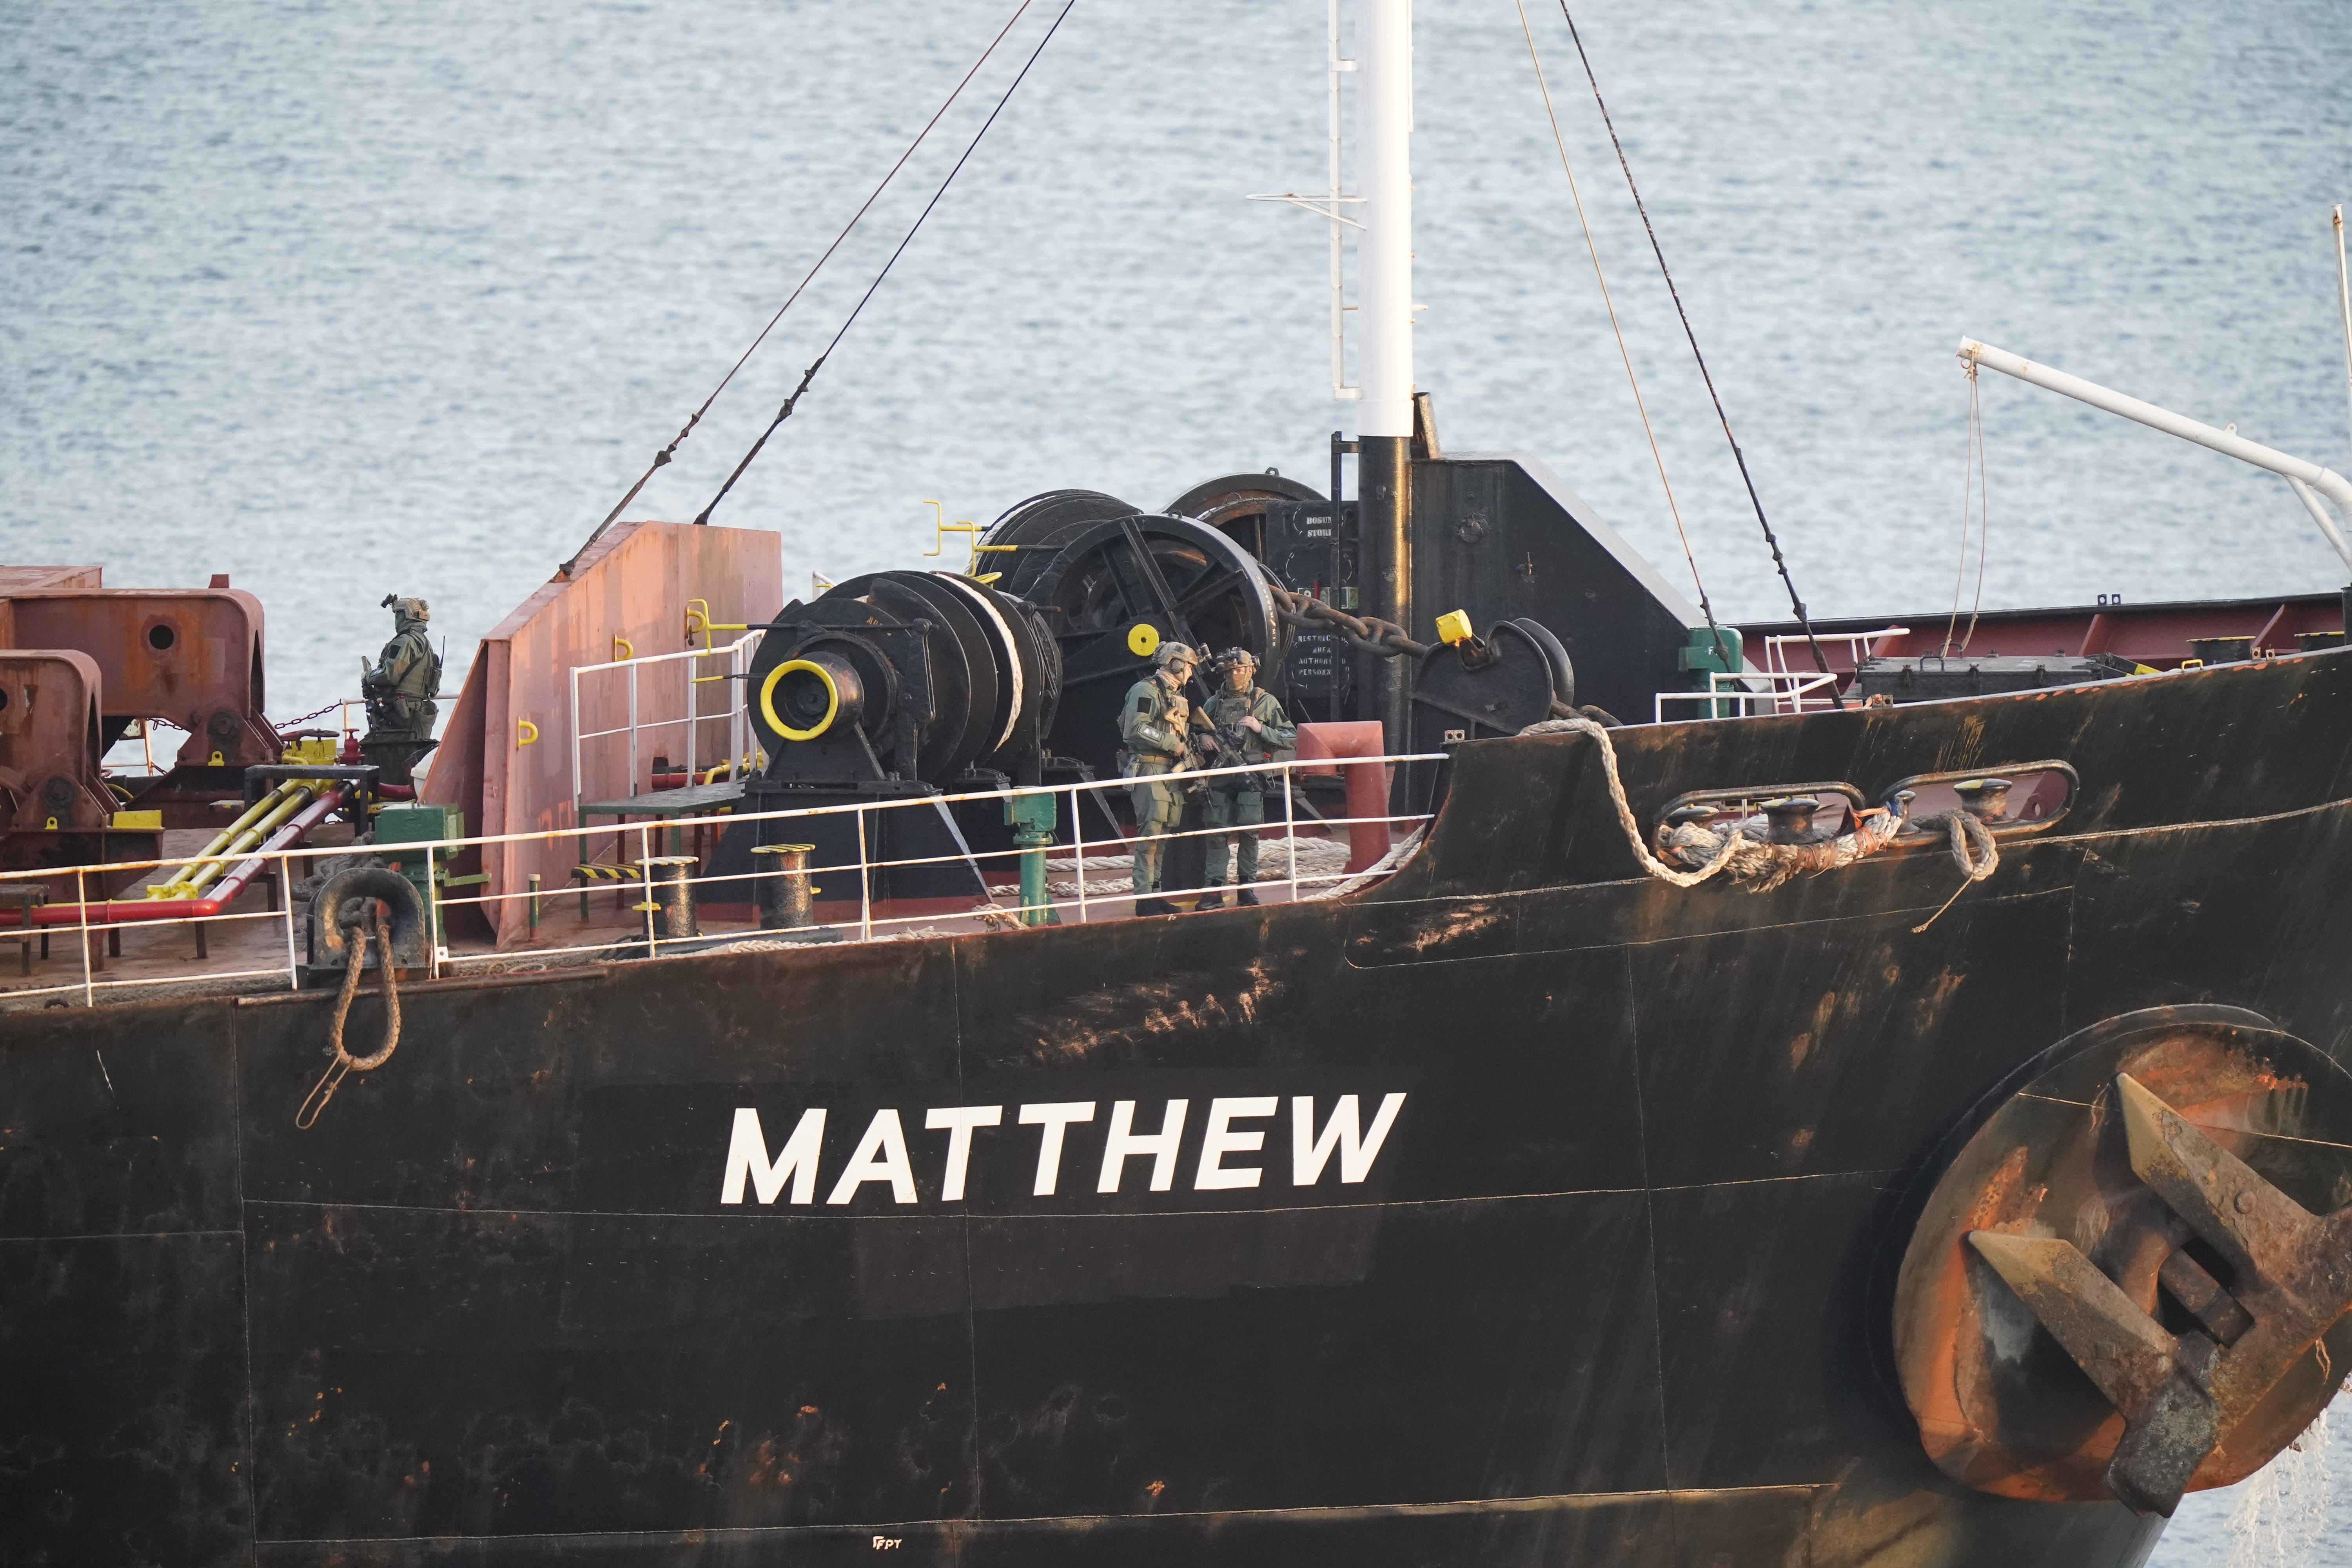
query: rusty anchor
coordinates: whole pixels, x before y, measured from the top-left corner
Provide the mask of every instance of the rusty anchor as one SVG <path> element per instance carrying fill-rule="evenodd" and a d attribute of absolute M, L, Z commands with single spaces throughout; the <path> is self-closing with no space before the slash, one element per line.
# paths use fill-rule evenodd
<path fill-rule="evenodd" d="M 2198 1468 L 2305 1356 L 2327 1354 L 2322 1337 L 2352 1308 L 2352 1205 L 2324 1217 L 2312 1215 L 2126 1072 L 2114 1079 L 2133 1172 L 2229 1266 L 2227 1286 L 2186 1252 L 2173 1250 L 2158 1271 L 2160 1283 L 2200 1326 L 2170 1332 L 2069 1240 L 1987 1229 L 1970 1230 L 1967 1239 L 2124 1417 L 2126 1428 L 2105 1473 L 2108 1490 L 2137 1511 L 2170 1515 Z"/>

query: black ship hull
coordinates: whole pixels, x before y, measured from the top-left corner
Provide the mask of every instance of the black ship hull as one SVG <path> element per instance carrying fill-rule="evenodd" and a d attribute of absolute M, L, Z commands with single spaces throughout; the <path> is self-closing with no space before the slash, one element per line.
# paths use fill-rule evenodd
<path fill-rule="evenodd" d="M 2057 1041 L 2116 1015 L 2199 1002 L 2250 1008 L 2343 1062 L 2352 997 L 2341 936 L 2352 858 L 2352 656 L 2335 653 L 2011 698 L 1616 731 L 1628 792 L 1643 822 L 1688 790 L 1843 779 L 1874 794 L 1911 774 L 2062 758 L 2082 780 L 2071 812 L 1937 915 L 1959 879 L 1940 849 L 1889 854 L 1760 894 L 1643 878 L 1614 818 L 1593 742 L 1565 734 L 1462 747 L 1429 840 L 1389 881 L 1349 899 L 1169 919 L 636 963 L 411 989 L 395 1059 L 349 1082 L 312 1131 L 293 1122 L 320 1068 L 331 996 L 195 1000 L 0 1017 L 0 1562 L 766 1563 L 1558 1564 L 2134 1563 L 2162 1526 L 2115 1504 L 2022 1502 L 1967 1489 L 1930 1464 L 1891 1366 L 1888 1289 L 1935 1152 Z M 968 1134 L 926 1126 L 931 1110 L 992 1107 Z M 968 1152 L 961 1199 L 943 1192 L 956 1138 Z M 1105 1169 L 1106 1135 L 1123 1124 L 1133 1153 Z M 790 1169 L 788 1135 L 826 1117 Z"/>

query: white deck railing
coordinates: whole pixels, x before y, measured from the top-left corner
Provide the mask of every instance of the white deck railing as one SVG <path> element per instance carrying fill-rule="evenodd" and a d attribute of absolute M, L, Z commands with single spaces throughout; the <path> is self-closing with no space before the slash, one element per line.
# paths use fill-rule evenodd
<path fill-rule="evenodd" d="M 573 667 L 570 672 L 572 796 L 576 811 L 583 799 L 589 742 L 607 742 L 617 750 L 625 740 L 626 785 L 616 793 L 622 796 L 635 795 L 650 787 L 643 769 L 643 736 L 681 727 L 684 732 L 683 770 L 693 784 L 704 771 L 699 752 L 701 724 L 725 721 L 728 737 L 723 754 L 709 759 L 713 772 L 723 767 L 730 778 L 750 766 L 753 742 L 745 695 L 751 658 L 766 628 L 758 628 L 729 644 Z M 616 672 L 625 682 L 625 721 L 599 730 L 583 730 L 582 716 L 583 677 L 613 679 Z M 643 678 L 646 669 L 675 663 L 684 663 L 684 712 L 654 717 L 644 716 Z M 721 684 L 721 699 L 707 710 L 700 708 L 698 688 L 706 684 Z M 701 674 L 704 662 L 725 664 L 720 673 Z"/>
<path fill-rule="evenodd" d="M 1908 626 L 1889 626 L 1861 632 L 1771 635 L 1764 638 L 1765 667 L 1727 673 L 1710 671 L 1707 689 L 1664 692 L 1654 695 L 1654 719 L 1665 723 L 1668 703 L 1708 704 L 1702 711 L 1676 713 L 1676 719 L 1734 718 L 1817 710 L 1836 706 L 1837 674 L 1790 667 L 1790 649 L 1809 647 L 1817 640 L 1826 647 L 1843 644 L 1850 662 L 1854 668 L 1875 654 L 1880 640 L 1909 634 Z"/>
<path fill-rule="evenodd" d="M 836 940 L 872 941 L 946 921 L 1046 919 L 1064 923 L 1131 918 L 1133 893 L 1114 872 L 1097 867 L 1089 887 L 1088 853 L 1128 855 L 1135 842 L 1126 832 L 1088 837 L 1081 800 L 1132 788 L 1137 780 L 1119 779 L 766 812 L 729 812 L 655 821 L 387 845 L 343 844 L 219 856 L 237 867 L 259 859 L 280 894 L 275 910 L 226 909 L 213 914 L 122 919 L 99 895 L 103 888 L 129 883 L 115 906 L 142 908 L 136 874 L 180 868 L 185 859 L 132 861 L 0 873 L 0 887 L 40 881 L 62 895 L 48 907 L 72 918 L 34 928 L 31 940 L 66 943 L 79 955 L 69 981 L 8 987 L 6 1000 L 77 995 L 89 1005 L 103 992 L 204 982 L 276 978 L 290 989 L 299 983 L 305 939 L 289 889 L 330 858 L 373 854 L 397 860 L 424 856 L 427 886 L 469 849 L 518 842 L 613 843 L 634 879 L 437 897 L 427 901 L 427 967 L 434 977 L 488 965 L 625 949 L 635 954 L 700 949 L 739 941 L 830 935 Z M 766 823 L 759 839 L 774 844 L 799 838 L 788 824 L 851 817 L 856 857 L 807 867 L 809 879 L 857 878 L 856 913 L 788 931 L 744 927 L 691 937 L 661 937 L 654 910 L 655 863 L 666 836 Z M 1188 830 L 1168 836 L 1172 840 L 1255 832 L 1277 871 L 1250 885 L 1297 899 L 1318 896 L 1362 874 L 1301 866 L 1300 833 L 1376 825 L 1392 843 L 1398 827 L 1425 824 L 1428 816 L 1301 816 L 1293 774 L 1445 760 L 1443 752 L 1272 763 L 1162 776 L 1178 780 L 1263 774 L 1267 795 L 1280 795 L 1281 816 L 1258 826 Z M 1057 796 L 1055 839 L 1050 846 L 898 858 L 871 854 L 880 815 L 1034 797 Z M 257 965 L 253 950 L 224 953 L 217 967 L 196 958 L 160 974 L 112 976 L 96 949 L 127 931 L 195 926 L 230 933 L 266 922 L 280 929 L 283 956 Z M 897 914 L 874 896 L 877 878 L 904 868 L 945 864 L 980 867 L 989 895 L 966 909 Z M 569 921 L 579 926 L 578 942 L 474 952 L 453 951 L 446 938 L 446 914 L 468 905 L 523 917 L 533 932 Z M 1026 854 L 1071 869 L 1067 893 L 1022 906 L 1017 888 L 985 882 L 989 868 L 1017 869 Z M 793 873 L 764 869 L 723 875 L 701 872 L 699 862 L 689 882 L 698 904 L 756 904 L 757 882 Z M 624 926 L 547 913 L 557 900 L 617 892 L 634 896 L 639 917 Z M 0 985 L 8 985 L 24 931 L 11 910 L 0 909 Z M 1159 889 L 1162 899 L 1234 889 L 1228 886 Z"/>

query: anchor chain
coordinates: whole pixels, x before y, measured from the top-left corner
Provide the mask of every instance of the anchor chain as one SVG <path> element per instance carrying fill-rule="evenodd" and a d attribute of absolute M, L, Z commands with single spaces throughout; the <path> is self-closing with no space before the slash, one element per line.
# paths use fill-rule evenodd
<path fill-rule="evenodd" d="M 1403 627 L 1380 617 L 1352 616 L 1312 595 L 1298 594 L 1268 580 L 1266 589 L 1275 605 L 1278 619 L 1296 629 L 1335 633 L 1351 647 L 1382 658 L 1422 658 L 1433 647 L 1412 638 Z M 1586 719 L 1614 728 L 1621 722 L 1603 710 L 1589 706 L 1573 708 L 1555 699 L 1549 708 L 1554 720 Z"/>
<path fill-rule="evenodd" d="M 1429 646 L 1412 639 L 1402 626 L 1378 617 L 1361 617 L 1347 614 L 1314 596 L 1296 593 L 1268 581 L 1266 588 L 1276 607 L 1277 616 L 1286 624 L 1301 630 L 1335 631 L 1354 648 L 1383 658 L 1409 657 L 1418 658 L 1429 652 Z"/>

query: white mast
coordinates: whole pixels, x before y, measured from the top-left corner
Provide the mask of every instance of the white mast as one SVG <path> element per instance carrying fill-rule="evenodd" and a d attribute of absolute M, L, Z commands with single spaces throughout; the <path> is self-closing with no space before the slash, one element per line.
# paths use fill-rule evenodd
<path fill-rule="evenodd" d="M 1411 0 L 1360 0 L 1358 14 L 1358 155 L 1365 230 L 1359 243 L 1360 274 L 1358 310 L 1361 402 L 1357 423 L 1359 437 L 1409 438 L 1413 432 L 1412 272 L 1411 167 L 1412 29 Z"/>

